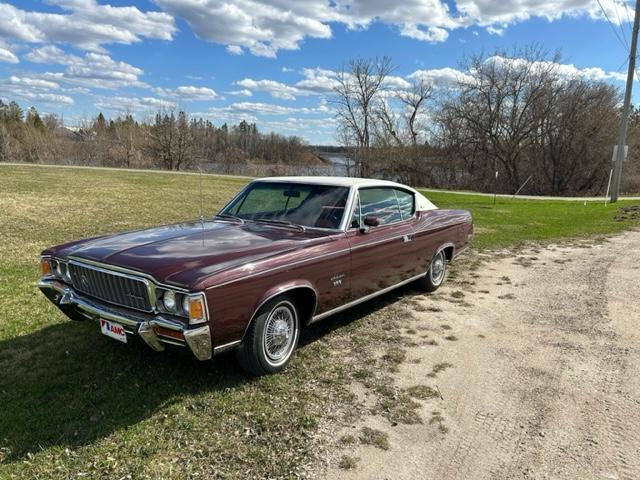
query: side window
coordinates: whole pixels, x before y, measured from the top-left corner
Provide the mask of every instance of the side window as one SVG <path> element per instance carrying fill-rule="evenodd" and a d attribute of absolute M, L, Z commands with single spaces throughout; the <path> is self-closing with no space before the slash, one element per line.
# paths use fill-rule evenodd
<path fill-rule="evenodd" d="M 378 217 L 381 225 L 390 224 L 402 220 L 402 218 L 394 189 L 388 188 L 368 188 L 359 190 L 362 214 L 363 218 L 368 215 L 372 215 Z"/>
<path fill-rule="evenodd" d="M 415 210 L 414 203 L 414 196 L 412 193 L 402 190 L 395 189 L 395 191 L 403 221 L 413 216 Z"/>

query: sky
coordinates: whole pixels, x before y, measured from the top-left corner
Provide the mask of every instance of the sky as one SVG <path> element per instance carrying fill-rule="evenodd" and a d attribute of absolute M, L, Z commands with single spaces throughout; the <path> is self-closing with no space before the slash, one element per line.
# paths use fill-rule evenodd
<path fill-rule="evenodd" d="M 16 100 L 24 109 L 34 105 L 40 112 L 58 114 L 68 126 L 81 126 L 101 110 L 108 118 L 129 113 L 142 121 L 161 109 L 186 110 L 190 115 L 208 118 L 216 125 L 244 120 L 257 123 L 259 130 L 298 136 L 313 144 L 337 144 L 332 91 L 336 73 L 351 58 L 391 57 L 395 68 L 388 83 L 397 89 L 407 88 L 412 79 L 425 79 L 442 86 L 457 79 L 465 55 L 538 43 L 550 51 L 561 50 L 563 71 L 590 79 L 607 81 L 623 89 L 634 5 L 623 0 L 372 0 L 148 0 L 0 0 L 0 98 L 4 101 Z"/>

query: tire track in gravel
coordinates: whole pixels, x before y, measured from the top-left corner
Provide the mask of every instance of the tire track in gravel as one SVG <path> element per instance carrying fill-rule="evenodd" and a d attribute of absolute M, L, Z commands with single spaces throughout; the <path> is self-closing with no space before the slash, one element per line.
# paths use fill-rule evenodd
<path fill-rule="evenodd" d="M 368 446 L 351 447 L 350 455 L 359 459 L 356 469 L 346 471 L 336 467 L 320 474 L 325 478 L 408 479 L 620 479 L 640 479 L 640 289 L 640 232 L 629 232 L 588 248 L 584 243 L 563 244 L 519 253 L 488 262 L 473 274 L 460 268 L 457 280 L 447 283 L 437 294 L 420 299 L 423 308 L 413 311 L 415 331 L 435 332 L 439 346 L 416 345 L 407 349 L 407 357 L 420 362 L 403 364 L 394 379 L 399 389 L 422 384 L 438 388 L 444 399 L 421 400 L 424 424 L 392 426 L 378 417 L 364 417 L 363 423 L 373 423 L 389 434 L 390 450 L 384 451 Z M 443 434 L 428 421 L 434 411 L 440 412 L 448 432 Z M 446 361 L 454 366 L 434 378 L 429 375 L 432 366 Z M 463 289 L 464 301 L 453 301 L 451 293 Z M 425 311 L 429 306 L 441 307 L 441 312 Z M 459 341 L 446 341 L 444 335 L 455 335 Z"/>

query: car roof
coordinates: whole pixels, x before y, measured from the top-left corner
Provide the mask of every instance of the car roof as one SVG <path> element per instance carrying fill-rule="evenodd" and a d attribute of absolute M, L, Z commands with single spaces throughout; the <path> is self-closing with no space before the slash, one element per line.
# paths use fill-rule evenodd
<path fill-rule="evenodd" d="M 416 190 L 408 186 L 395 182 L 384 180 L 363 178 L 334 176 L 283 176 L 281 177 L 267 177 L 255 180 L 254 182 L 283 182 L 323 185 L 346 187 L 397 187 L 414 192 L 416 201 L 416 210 L 420 211 L 433 210 L 438 208 L 422 194 Z"/>
<path fill-rule="evenodd" d="M 348 187 L 355 186 L 361 187 L 370 186 L 389 186 L 407 188 L 411 188 L 399 183 L 385 180 L 352 177 L 330 176 L 284 176 L 280 177 L 268 177 L 255 180 L 262 182 L 289 182 L 311 184 L 338 186 Z"/>

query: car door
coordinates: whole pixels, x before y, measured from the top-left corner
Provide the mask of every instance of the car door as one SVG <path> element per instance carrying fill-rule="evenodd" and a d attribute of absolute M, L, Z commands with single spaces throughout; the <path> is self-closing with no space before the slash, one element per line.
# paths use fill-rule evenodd
<path fill-rule="evenodd" d="M 415 275 L 417 271 L 415 246 L 413 241 L 415 216 L 415 201 L 410 193 L 410 197 L 403 196 L 404 212 L 395 188 L 385 187 L 359 188 L 351 224 L 347 234 L 351 250 L 351 296 L 353 300 L 369 295 L 399 283 Z M 376 226 L 367 226 L 363 224 L 366 217 L 374 217 L 380 223 Z M 412 204 L 407 210 L 407 200 Z"/>

